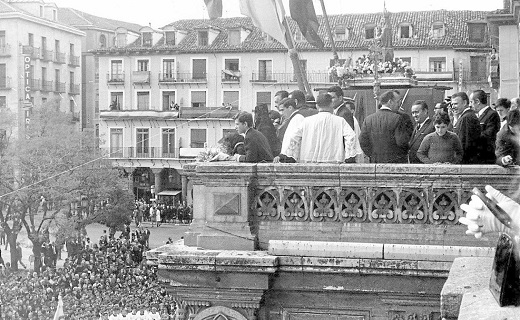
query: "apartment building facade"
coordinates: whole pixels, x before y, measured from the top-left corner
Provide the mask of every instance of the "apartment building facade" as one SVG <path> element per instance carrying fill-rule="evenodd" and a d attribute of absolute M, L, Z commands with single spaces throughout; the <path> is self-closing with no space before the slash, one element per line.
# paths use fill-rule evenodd
<path fill-rule="evenodd" d="M 79 113 L 81 109 L 81 61 L 82 39 L 86 34 L 75 28 L 59 23 L 57 5 L 40 1 L 0 1 L 0 108 L 9 108 L 17 117 L 17 121 L 12 128 L 2 128 L 9 130 L 16 136 L 22 134 L 26 122 L 30 117 L 32 107 L 52 102 L 58 104 L 60 109 L 71 114 L 72 120 L 79 123 Z"/>
<path fill-rule="evenodd" d="M 99 59 L 100 135 L 103 141 L 102 146 L 117 166 L 128 168 L 132 177 L 136 194 L 156 194 L 164 190 L 183 190 L 181 165 L 190 160 L 205 147 L 216 146 L 221 138 L 235 126 L 231 117 L 240 110 L 252 111 L 256 105 L 265 103 L 272 106 L 275 93 L 280 90 L 291 91 L 298 88 L 289 54 L 280 44 L 253 26 L 248 17 L 211 20 L 180 20 L 157 30 L 147 27 L 142 27 L 137 38 L 123 28 L 117 29 L 115 45 L 93 52 Z M 491 93 L 488 80 L 490 45 L 486 19 L 487 11 L 441 11 L 400 12 L 391 14 L 394 57 L 410 63 L 419 84 L 427 86 L 446 86 L 452 88 L 448 93 L 481 89 Z M 334 39 L 341 62 L 351 61 L 368 54 L 368 48 L 376 41 L 383 14 L 330 15 Z M 326 45 L 324 50 L 311 47 L 304 39 L 293 21 L 289 21 L 302 66 L 312 88 L 321 88 L 336 84 L 327 71 L 333 63 L 329 40 L 322 22 L 319 33 Z"/>

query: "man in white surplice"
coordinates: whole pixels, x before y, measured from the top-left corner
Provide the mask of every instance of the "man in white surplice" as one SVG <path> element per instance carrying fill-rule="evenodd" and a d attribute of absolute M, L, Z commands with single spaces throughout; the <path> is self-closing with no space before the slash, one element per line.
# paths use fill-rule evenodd
<path fill-rule="evenodd" d="M 291 133 L 290 140 L 290 144 L 286 152 L 286 157 L 291 157 L 302 163 L 353 163 L 357 155 L 362 154 L 362 152 L 357 135 L 343 118 L 333 114 L 332 97 L 327 93 L 321 93 L 317 98 L 318 114 L 305 118 L 297 129 Z"/>

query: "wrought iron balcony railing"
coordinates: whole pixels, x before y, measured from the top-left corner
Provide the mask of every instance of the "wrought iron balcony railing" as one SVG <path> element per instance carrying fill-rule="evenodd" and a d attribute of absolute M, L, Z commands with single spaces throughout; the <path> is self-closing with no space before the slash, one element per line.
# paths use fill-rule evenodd
<path fill-rule="evenodd" d="M 176 158 L 177 153 L 175 148 L 148 147 L 147 148 L 141 147 L 123 147 L 121 148 L 114 147 L 106 149 L 109 158 L 115 158 L 138 159 L 165 158 Z"/>
<path fill-rule="evenodd" d="M 69 94 L 74 95 L 78 95 L 80 92 L 80 86 L 79 84 L 75 84 L 71 83 L 70 85 L 69 83 Z"/>
<path fill-rule="evenodd" d="M 133 71 L 132 74 L 132 83 L 137 84 L 149 84 L 150 82 L 150 71 Z"/>
<path fill-rule="evenodd" d="M 53 61 L 55 56 L 53 51 L 47 50 L 42 49 L 42 55 L 41 53 L 42 59 L 42 60 L 47 61 Z"/>
<path fill-rule="evenodd" d="M 66 83 L 62 82 L 55 82 L 55 84 L 54 91 L 60 93 L 65 93 L 66 91 Z"/>
<path fill-rule="evenodd" d="M 54 81 L 42 80 L 42 86 L 41 90 L 47 92 L 54 91 L 54 87 L 53 82 Z"/>
<path fill-rule="evenodd" d="M 78 56 L 70 55 L 69 60 L 69 65 L 72 66 L 79 67 L 80 65 L 80 57 Z"/>
<path fill-rule="evenodd" d="M 55 52 L 54 60 L 56 63 L 65 64 L 66 62 L 66 54 L 64 53 L 59 52 Z"/>
<path fill-rule="evenodd" d="M 22 46 L 22 54 L 27 55 L 28 55 L 32 58 L 36 59 L 40 59 L 41 52 L 40 48 L 27 45 L 28 46 Z"/>
<path fill-rule="evenodd" d="M 125 80 L 125 76 L 124 73 L 107 73 L 107 83 L 118 84 L 124 84 Z"/>

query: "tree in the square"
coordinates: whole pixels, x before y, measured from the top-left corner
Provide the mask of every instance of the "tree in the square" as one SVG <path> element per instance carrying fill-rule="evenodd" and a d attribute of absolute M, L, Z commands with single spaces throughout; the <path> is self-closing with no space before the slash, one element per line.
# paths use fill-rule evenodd
<path fill-rule="evenodd" d="M 42 244 L 48 240 L 51 228 L 61 230 L 60 240 L 76 236 L 89 223 L 107 221 L 112 215 L 121 216 L 121 223 L 129 221 L 132 210 L 133 197 L 127 187 L 127 180 L 120 170 L 111 167 L 109 162 L 104 159 L 93 134 L 79 131 L 72 119 L 72 115 L 59 111 L 57 102 L 50 102 L 41 107 L 34 107 L 24 134 L 17 139 L 10 138 L 4 147 L 0 161 L 0 221 L 7 234 L 11 252 L 11 264 L 16 270 L 17 266 L 15 249 L 18 233 L 24 228 L 33 247 L 34 269 L 39 272 L 42 253 Z M 67 230 L 65 238 L 63 230 Z"/>

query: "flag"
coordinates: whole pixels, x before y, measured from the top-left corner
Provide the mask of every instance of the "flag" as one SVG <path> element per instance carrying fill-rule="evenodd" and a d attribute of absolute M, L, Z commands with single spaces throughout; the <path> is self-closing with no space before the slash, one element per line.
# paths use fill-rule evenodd
<path fill-rule="evenodd" d="M 321 39 L 318 34 L 319 23 L 316 15 L 312 0 L 290 0 L 289 5 L 290 10 L 291 18 L 296 21 L 302 34 L 307 40 L 310 44 L 316 47 L 321 48 L 325 47 Z"/>
<path fill-rule="evenodd" d="M 288 46 L 285 35 L 285 28 L 283 24 L 283 19 L 285 19 L 285 12 L 281 0 L 240 0 L 239 5 L 241 14 L 248 16 L 251 18 L 254 25 L 275 39 L 287 48 Z"/>
<path fill-rule="evenodd" d="M 222 0 L 204 0 L 205 3 L 208 11 L 209 18 L 212 20 L 217 18 L 222 17 Z"/>
<path fill-rule="evenodd" d="M 58 320 L 62 317 L 64 317 L 63 306 L 63 301 L 61 295 L 59 295 L 58 298 L 58 303 L 57 307 L 53 320 Z"/>

